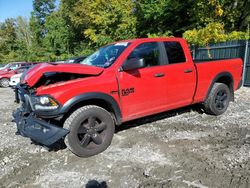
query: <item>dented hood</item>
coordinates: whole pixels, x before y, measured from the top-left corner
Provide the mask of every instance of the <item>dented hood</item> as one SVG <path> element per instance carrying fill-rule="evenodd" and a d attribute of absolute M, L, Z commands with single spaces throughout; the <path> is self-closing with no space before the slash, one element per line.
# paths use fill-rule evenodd
<path fill-rule="evenodd" d="M 88 75 L 98 75 L 102 73 L 104 69 L 104 68 L 97 67 L 93 66 L 77 64 L 54 64 L 42 63 L 38 65 L 37 65 L 26 72 L 25 75 L 21 81 L 21 83 L 26 83 L 31 87 L 35 85 L 43 75 L 43 74 L 51 72 L 64 73 L 70 73 Z"/>

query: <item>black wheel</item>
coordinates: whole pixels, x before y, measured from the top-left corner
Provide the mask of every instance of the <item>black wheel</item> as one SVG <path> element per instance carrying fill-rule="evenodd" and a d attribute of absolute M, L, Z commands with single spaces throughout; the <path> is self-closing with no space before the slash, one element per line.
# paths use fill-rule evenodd
<path fill-rule="evenodd" d="M 204 103 L 204 109 L 207 114 L 214 115 L 220 115 L 226 111 L 229 105 L 231 94 L 229 89 L 228 86 L 222 83 L 215 83 L 212 88 L 210 92 L 208 97 Z"/>
<path fill-rule="evenodd" d="M 72 152 L 78 156 L 83 157 L 89 157 L 100 153 L 108 148 L 111 143 L 115 129 L 114 122 L 110 113 L 104 109 L 100 107 L 92 105 L 88 105 L 80 108 L 71 114 L 64 124 L 64 128 L 69 129 L 70 133 L 65 137 L 65 143 Z"/>
<path fill-rule="evenodd" d="M 0 86 L 5 88 L 9 87 L 9 79 L 7 78 L 2 78 L 0 81 Z"/>

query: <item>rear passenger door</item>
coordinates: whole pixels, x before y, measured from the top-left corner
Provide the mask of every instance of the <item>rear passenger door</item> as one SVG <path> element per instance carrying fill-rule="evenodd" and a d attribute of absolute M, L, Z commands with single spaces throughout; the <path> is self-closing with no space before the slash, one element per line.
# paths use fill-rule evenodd
<path fill-rule="evenodd" d="M 171 41 L 165 41 L 164 44 L 166 52 L 167 57 L 166 61 L 167 66 L 166 73 L 167 95 L 167 99 L 168 109 L 178 108 L 179 107 L 191 104 L 192 103 L 196 85 L 196 71 L 193 63 L 191 59 L 189 62 L 185 56 L 183 49 L 180 43 Z"/>

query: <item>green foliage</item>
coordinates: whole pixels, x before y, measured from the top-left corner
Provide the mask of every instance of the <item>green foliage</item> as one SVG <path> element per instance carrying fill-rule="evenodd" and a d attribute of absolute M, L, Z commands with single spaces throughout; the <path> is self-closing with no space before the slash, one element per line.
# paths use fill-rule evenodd
<path fill-rule="evenodd" d="M 15 60 L 17 57 L 17 56 L 14 52 L 17 48 L 16 39 L 15 24 L 15 20 L 13 19 L 7 19 L 4 23 L 0 23 L 0 53 L 2 57 L 0 60 L 0 62 L 3 62 Z"/>
<path fill-rule="evenodd" d="M 67 54 L 68 53 L 74 54 L 77 53 L 78 49 L 81 48 L 82 44 L 83 41 L 84 43 L 85 37 L 83 33 L 82 34 L 83 28 L 80 26 L 75 26 L 75 25 L 72 20 L 72 17 L 77 13 L 73 11 L 73 10 L 79 0 L 61 0 L 61 1 L 58 12 L 60 13 L 61 19 L 63 19 L 67 28 L 67 30 L 68 50 Z"/>
<path fill-rule="evenodd" d="M 197 45 L 200 46 L 206 46 L 209 44 L 214 43 L 223 42 L 227 40 L 245 40 L 249 39 L 249 35 L 248 37 L 247 34 L 248 33 L 235 31 L 228 33 L 227 34 L 225 30 L 223 24 L 214 22 L 216 23 L 209 23 L 206 27 L 199 29 L 187 30 L 187 31 L 183 33 L 183 38 L 184 38 L 191 44 Z"/>
<path fill-rule="evenodd" d="M 193 20 L 196 21 L 196 27 L 203 27 L 209 23 L 216 22 L 224 23 L 225 28 L 227 31 L 240 30 L 242 31 L 247 29 L 247 24 L 249 23 L 250 19 L 250 1 L 248 0 L 206 0 L 208 1 L 202 0 L 195 0 L 191 10 L 189 11 L 191 12 L 193 16 Z"/>
<path fill-rule="evenodd" d="M 19 61 L 54 61 L 63 60 L 73 56 L 88 55 L 98 47 L 114 41 L 132 38 L 147 37 L 163 37 L 182 36 L 187 39 L 189 43 L 201 46 L 205 46 L 209 44 L 228 40 L 249 39 L 249 35 L 246 34 L 247 25 L 250 21 L 250 0 L 188 0 L 184 1 L 180 0 L 78 0 L 60 0 L 59 7 L 55 8 L 55 0 L 33 0 L 33 10 L 29 20 L 19 17 L 16 19 L 8 19 L 4 22 L 0 24 L 0 62 Z"/>
<path fill-rule="evenodd" d="M 134 5 L 132 1 L 122 0 L 119 1 L 115 0 L 81 0 L 75 5 L 74 11 L 78 13 L 71 17 L 74 23 L 74 24 L 83 28 L 83 33 L 88 40 L 89 40 L 90 44 L 98 46 L 117 40 L 132 38 L 136 37 L 136 18 L 133 13 Z"/>
<path fill-rule="evenodd" d="M 195 44 L 201 46 L 208 45 L 209 43 L 213 43 L 225 41 L 226 39 L 226 35 L 224 31 L 224 27 L 222 24 L 218 23 L 210 23 L 206 27 L 196 30 L 198 29 L 189 30 L 185 32 L 184 31 L 183 38 L 184 38 L 190 43 Z"/>
<path fill-rule="evenodd" d="M 148 38 L 152 38 L 165 37 L 173 37 L 173 33 L 171 31 L 167 31 L 163 33 L 160 32 L 156 33 L 148 33 L 147 36 Z"/>
<path fill-rule="evenodd" d="M 137 9 L 136 13 L 138 22 L 137 25 L 137 31 L 138 35 L 144 37 L 148 35 L 148 33 L 164 33 L 167 31 L 169 31 L 175 35 L 179 35 L 188 28 L 192 28 L 192 22 L 190 12 L 189 10 L 192 8 L 194 1 L 190 0 L 183 1 L 181 0 L 136 0 Z"/>
<path fill-rule="evenodd" d="M 30 26 L 34 36 L 34 42 L 40 45 L 46 33 L 45 25 L 46 21 L 46 17 L 48 16 L 54 11 L 55 7 L 55 0 L 33 0 L 33 10 L 31 14 L 31 17 Z"/>
<path fill-rule="evenodd" d="M 46 16 L 50 15 L 53 11 L 55 8 L 55 0 L 34 0 L 33 3 L 33 16 L 37 18 L 40 22 L 41 25 L 44 25 L 46 20 Z"/>
<path fill-rule="evenodd" d="M 10 52 L 15 49 L 16 45 L 15 44 L 16 37 L 15 28 L 15 21 L 12 19 L 8 19 L 3 23 L 1 23 L 0 28 L 0 49 L 2 53 L 6 53 Z"/>
<path fill-rule="evenodd" d="M 227 36 L 227 40 L 250 40 L 250 37 L 248 33 L 246 32 L 237 31 L 234 31 L 230 32 Z"/>
<path fill-rule="evenodd" d="M 58 55 L 64 53 L 69 52 L 69 39 L 68 37 L 70 36 L 69 31 L 64 19 L 62 17 L 60 13 L 61 12 L 55 12 L 48 16 L 47 15 L 45 26 L 47 32 L 44 39 L 44 46 L 47 46 L 47 50 L 52 53 L 56 55 Z"/>

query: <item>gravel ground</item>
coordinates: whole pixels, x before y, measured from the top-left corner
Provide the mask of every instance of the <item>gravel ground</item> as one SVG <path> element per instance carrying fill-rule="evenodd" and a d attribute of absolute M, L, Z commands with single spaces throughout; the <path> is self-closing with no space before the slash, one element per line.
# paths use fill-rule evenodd
<path fill-rule="evenodd" d="M 120 128 L 114 136 L 112 144 L 105 152 L 90 158 L 79 158 L 72 154 L 68 149 L 50 150 L 34 144 L 28 139 L 15 135 L 16 128 L 11 116 L 12 112 L 17 106 L 13 101 L 14 96 L 12 90 L 0 88 L 0 183 L 0 187 L 61 187 L 88 187 L 122 187 L 196 187 L 200 188 L 213 187 L 241 187 L 246 188 L 250 187 L 250 88 L 242 88 L 236 92 L 235 102 L 230 104 L 228 111 L 219 117 L 209 116 L 202 113 L 197 106 L 189 107 L 127 123 Z"/>

